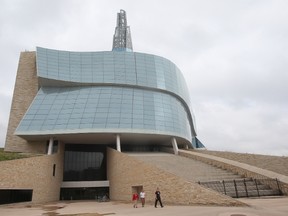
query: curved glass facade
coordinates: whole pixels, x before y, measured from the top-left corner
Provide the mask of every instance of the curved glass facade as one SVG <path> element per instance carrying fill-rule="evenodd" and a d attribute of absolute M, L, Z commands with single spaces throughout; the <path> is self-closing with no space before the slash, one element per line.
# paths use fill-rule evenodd
<path fill-rule="evenodd" d="M 185 81 L 179 69 L 170 61 L 161 57 L 147 54 L 131 52 L 71 52 L 37 48 L 37 70 L 40 88 L 33 102 L 16 130 L 16 135 L 41 135 L 90 133 L 120 133 L 155 134 L 180 137 L 191 143 L 193 138 L 196 134 L 194 129 L 192 116 L 189 107 L 189 97 Z"/>
<path fill-rule="evenodd" d="M 162 57 L 149 54 L 133 52 L 115 52 L 111 51 L 95 52 L 75 52 L 61 51 L 41 48 L 37 47 L 37 72 L 39 77 L 50 80 L 55 80 L 67 82 L 71 85 L 88 84 L 101 84 L 134 85 L 141 87 L 159 89 L 173 93 L 185 100 L 186 104 L 190 104 L 188 89 L 186 83 L 182 74 L 176 65 L 169 60 Z M 41 85 L 45 86 L 46 82 L 42 82 Z M 47 84 L 50 86 L 51 82 Z"/>

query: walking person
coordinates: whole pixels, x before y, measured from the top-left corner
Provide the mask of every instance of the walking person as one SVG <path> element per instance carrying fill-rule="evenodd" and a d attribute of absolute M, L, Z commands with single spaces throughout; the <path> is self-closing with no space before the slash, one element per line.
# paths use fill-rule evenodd
<path fill-rule="evenodd" d="M 163 207 L 163 205 L 161 199 L 161 193 L 159 189 L 158 187 L 155 193 L 155 208 L 157 208 L 157 206 L 158 200 L 162 209 Z"/>
<path fill-rule="evenodd" d="M 134 204 L 133 207 L 136 208 L 137 208 L 138 201 L 139 197 L 137 192 L 135 192 L 132 196 L 132 200 Z"/>
<path fill-rule="evenodd" d="M 145 205 L 145 193 L 143 189 L 142 190 L 140 193 L 140 200 L 141 198 L 142 207 L 146 206 Z"/>

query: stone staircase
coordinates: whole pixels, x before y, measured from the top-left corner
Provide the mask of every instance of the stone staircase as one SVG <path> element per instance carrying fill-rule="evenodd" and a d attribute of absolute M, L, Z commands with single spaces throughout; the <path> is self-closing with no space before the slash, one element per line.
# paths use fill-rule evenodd
<path fill-rule="evenodd" d="M 268 180 L 257 180 L 244 178 L 244 177 L 226 170 L 210 165 L 200 161 L 172 154 L 166 153 L 153 152 L 149 153 L 128 153 L 129 155 L 166 171 L 192 182 L 196 182 L 204 186 L 212 189 L 232 197 L 246 197 L 269 196 L 281 195 L 279 190 L 272 190 L 269 186 L 265 185 L 265 181 L 270 181 Z"/>

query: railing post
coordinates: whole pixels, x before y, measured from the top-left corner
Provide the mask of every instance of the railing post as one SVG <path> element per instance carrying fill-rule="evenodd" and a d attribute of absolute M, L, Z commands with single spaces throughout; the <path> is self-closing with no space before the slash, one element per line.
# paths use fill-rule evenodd
<path fill-rule="evenodd" d="M 222 181 L 225 195 L 227 194 L 226 191 L 225 181 L 224 180 Z"/>
<path fill-rule="evenodd" d="M 236 195 L 237 198 L 239 198 L 237 187 L 236 180 L 234 178 L 234 184 Z"/>
<path fill-rule="evenodd" d="M 254 181 L 255 183 L 258 196 L 259 198 L 260 196 L 258 186 L 257 181 L 255 178 Z"/>
<path fill-rule="evenodd" d="M 281 190 L 280 187 L 278 179 L 276 177 L 277 188 L 278 186 L 279 195 L 283 195 Z"/>
<path fill-rule="evenodd" d="M 246 193 L 246 196 L 249 197 L 246 183 L 246 179 L 244 177 L 244 181 L 243 179 L 244 183 L 244 185 Z"/>

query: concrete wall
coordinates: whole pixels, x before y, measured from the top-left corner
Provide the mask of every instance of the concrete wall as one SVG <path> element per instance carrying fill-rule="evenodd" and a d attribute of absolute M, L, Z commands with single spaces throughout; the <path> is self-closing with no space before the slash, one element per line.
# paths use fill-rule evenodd
<path fill-rule="evenodd" d="M 60 194 L 60 188 L 63 178 L 63 166 L 64 146 L 60 144 L 59 146 L 58 153 L 51 155 L 35 156 L 35 157 L 20 159 L 5 161 L 0 162 L 0 168 L 1 172 L 0 179 L 0 189 L 33 189 L 33 193 L 32 202 L 37 203 L 59 200 Z M 53 165 L 56 164 L 55 175 L 53 177 Z"/>
<path fill-rule="evenodd" d="M 26 112 L 38 91 L 38 82 L 36 68 L 36 52 L 21 52 L 20 56 L 16 79 L 11 107 L 6 139 L 5 147 L 5 151 L 20 152 L 44 153 L 46 148 L 46 142 L 29 143 L 25 140 L 19 137 L 14 135 L 15 130 L 22 118 Z"/>
<path fill-rule="evenodd" d="M 240 206 L 244 204 L 239 201 L 205 188 L 195 183 L 189 182 L 177 176 L 159 169 L 136 159 L 128 155 L 119 152 L 108 147 L 107 154 L 107 171 L 108 179 L 110 182 L 110 198 L 114 200 L 131 201 L 132 195 L 132 186 L 143 186 L 146 193 L 146 201 L 149 203 L 153 203 L 155 198 L 154 194 L 157 187 L 160 189 L 162 198 L 163 204 L 192 205 L 208 205 L 231 206 Z"/>

